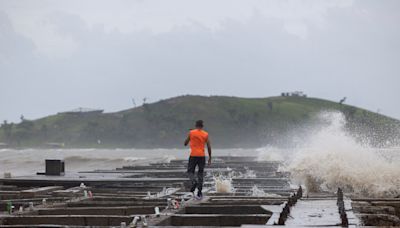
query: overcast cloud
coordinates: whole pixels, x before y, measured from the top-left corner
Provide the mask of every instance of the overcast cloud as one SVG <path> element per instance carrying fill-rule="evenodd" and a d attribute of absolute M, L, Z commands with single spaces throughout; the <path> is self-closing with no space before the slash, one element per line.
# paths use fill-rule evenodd
<path fill-rule="evenodd" d="M 0 0 L 0 120 L 18 121 L 22 113 L 28 120 L 79 107 L 103 108 L 108 112 L 131 108 L 133 97 L 139 105 L 143 97 L 148 97 L 150 102 L 183 94 L 224 95 L 251 97 L 263 97 L 279 95 L 283 91 L 302 90 L 310 96 L 339 101 L 344 95 L 348 97 L 347 103 L 385 114 L 396 118 L 400 118 L 400 1 L 393 0 L 353 1 L 316 0 L 312 1 L 256 1 L 212 0 L 208 1 L 170 0 L 105 1 L 101 0 L 84 1 L 20 0 Z"/>

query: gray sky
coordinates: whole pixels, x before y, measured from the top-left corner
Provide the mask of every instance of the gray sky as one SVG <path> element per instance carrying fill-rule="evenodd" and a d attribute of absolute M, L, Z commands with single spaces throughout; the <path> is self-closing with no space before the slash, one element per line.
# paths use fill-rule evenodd
<path fill-rule="evenodd" d="M 310 96 L 339 101 L 344 95 L 348 97 L 347 103 L 382 113 L 400 119 L 400 0 L 353 1 L 317 0 L 313 1 L 219 0 L 192 1 L 188 0 L 139 0 L 135 1 L 73 0 L 0 0 L 0 120 L 18 121 L 22 113 L 28 120 L 79 107 L 101 108 L 110 112 L 132 107 L 132 97 L 140 104 L 143 97 L 148 97 L 150 102 L 182 94 L 225 95 L 252 97 L 263 97 L 279 95 L 283 91 L 302 90 Z"/>

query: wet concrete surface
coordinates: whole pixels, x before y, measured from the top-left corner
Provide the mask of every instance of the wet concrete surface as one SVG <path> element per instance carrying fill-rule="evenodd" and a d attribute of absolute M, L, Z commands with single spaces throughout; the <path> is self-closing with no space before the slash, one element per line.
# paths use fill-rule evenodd
<path fill-rule="evenodd" d="M 204 190 L 205 197 L 201 200 L 196 200 L 188 191 L 189 182 L 186 173 L 187 160 L 173 160 L 168 163 L 151 164 L 144 166 L 132 166 L 109 170 L 92 170 L 76 173 L 68 173 L 64 176 L 26 176 L 0 179 L 0 222 L 1 227 L 86 227 L 90 226 L 107 227 L 124 227 L 163 226 L 167 227 L 218 226 L 270 226 L 283 221 L 287 226 L 340 226 L 341 221 L 337 211 L 335 194 L 323 193 L 301 198 L 298 187 L 290 185 L 289 173 L 278 171 L 281 162 L 258 161 L 255 157 L 225 157 L 214 157 L 215 163 L 210 167 L 206 167 Z M 356 218 L 360 217 L 364 225 L 399 225 L 398 220 L 400 208 L 400 200 L 384 199 L 356 199 L 352 201 L 347 197 L 344 204 L 351 224 L 357 224 Z M 230 180 L 231 192 L 216 192 L 216 176 L 222 176 Z M 6 211 L 13 205 L 12 213 Z M 253 192 L 256 186 L 257 192 Z"/>

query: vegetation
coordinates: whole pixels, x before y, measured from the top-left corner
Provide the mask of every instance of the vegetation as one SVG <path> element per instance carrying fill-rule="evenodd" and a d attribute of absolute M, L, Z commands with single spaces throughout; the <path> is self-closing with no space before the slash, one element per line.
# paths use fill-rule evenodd
<path fill-rule="evenodd" d="M 0 129 L 0 142 L 4 142 L 13 147 L 43 147 L 48 143 L 62 143 L 67 147 L 125 147 L 148 148 L 172 148 L 181 147 L 188 130 L 192 128 L 195 120 L 200 119 L 205 120 L 206 130 L 210 132 L 212 142 L 215 146 L 228 148 L 239 147 L 253 148 L 271 144 L 287 145 L 287 136 L 295 132 L 300 135 L 304 133 L 305 126 L 315 123 L 317 114 L 322 111 L 335 110 L 344 113 L 348 123 L 347 128 L 361 139 L 368 138 L 373 145 L 378 146 L 393 142 L 398 139 L 400 122 L 394 119 L 355 107 L 320 99 L 295 96 L 285 96 L 265 98 L 246 98 L 215 96 L 208 97 L 200 96 L 181 96 L 149 104 L 145 104 L 139 107 L 114 113 L 79 114 L 61 113 L 32 121 L 24 119 L 21 123 L 17 124 L 4 122 Z"/>

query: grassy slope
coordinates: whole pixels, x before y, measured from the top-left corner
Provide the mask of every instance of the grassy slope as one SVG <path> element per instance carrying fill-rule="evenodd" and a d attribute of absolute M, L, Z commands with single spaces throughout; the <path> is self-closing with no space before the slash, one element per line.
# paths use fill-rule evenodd
<path fill-rule="evenodd" d="M 201 119 L 205 121 L 207 130 L 211 133 L 214 144 L 220 147 L 258 147 L 267 143 L 278 142 L 292 129 L 311 122 L 316 114 L 324 110 L 338 110 L 344 112 L 349 122 L 348 127 L 355 131 L 359 131 L 369 136 L 373 136 L 376 145 L 388 139 L 380 137 L 385 133 L 398 131 L 399 121 L 361 109 L 321 99 L 296 97 L 244 98 L 215 96 L 211 97 L 195 96 L 181 96 L 115 113 L 110 113 L 94 116 L 76 116 L 65 114 L 58 114 L 33 121 L 33 126 L 13 126 L 13 137 L 5 138 L 5 131 L 0 131 L 0 141 L 7 141 L 14 145 L 27 146 L 39 146 L 46 142 L 65 142 L 68 147 L 92 147 L 96 146 L 119 147 L 179 147 L 188 130 L 196 119 Z M 97 145 L 98 138 L 102 141 L 102 145 Z"/>

